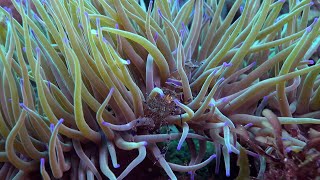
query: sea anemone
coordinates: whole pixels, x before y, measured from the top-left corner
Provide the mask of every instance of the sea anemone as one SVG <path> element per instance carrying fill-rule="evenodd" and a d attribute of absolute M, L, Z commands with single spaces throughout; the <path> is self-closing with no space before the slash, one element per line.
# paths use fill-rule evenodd
<path fill-rule="evenodd" d="M 320 75 L 319 51 L 320 39 L 320 22 L 317 17 L 311 22 L 307 21 L 312 4 L 311 0 L 289 1 L 286 13 L 281 11 L 285 0 L 263 0 L 236 0 L 230 8 L 224 0 L 190 0 L 182 1 L 152 0 L 147 7 L 143 0 L 12 0 L 12 5 L 20 15 L 21 23 L 13 17 L 12 9 L 7 7 L 0 8 L 1 23 L 0 42 L 0 132 L 0 176 L 7 179 L 30 178 L 38 174 L 44 179 L 56 178 L 91 179 L 124 179 L 148 156 L 154 163 L 154 169 L 162 168 L 170 179 L 177 179 L 177 175 L 188 173 L 191 179 L 196 178 L 196 171 L 215 161 L 215 172 L 219 173 L 220 162 L 223 156 L 226 177 L 232 176 L 230 165 L 231 154 L 239 155 L 240 177 L 245 178 L 249 177 L 247 154 L 257 166 L 249 168 L 257 171 L 256 176 L 261 179 L 276 174 L 280 177 L 300 177 L 298 173 L 311 164 L 313 168 L 318 169 L 320 132 Z M 178 141 L 175 151 L 180 151 L 183 146 L 188 148 L 189 160 L 186 164 L 172 163 L 164 150 L 171 141 Z M 128 155 L 128 151 L 139 152 L 135 159 Z M 216 150 L 205 158 L 208 146 Z M 316 177 L 317 173 L 305 173 L 309 177 Z M 140 168 L 139 172 L 148 170 Z"/>

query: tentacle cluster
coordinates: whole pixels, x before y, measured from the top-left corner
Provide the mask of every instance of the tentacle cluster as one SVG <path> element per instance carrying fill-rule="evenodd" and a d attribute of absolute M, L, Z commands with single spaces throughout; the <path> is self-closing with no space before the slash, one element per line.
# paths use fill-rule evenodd
<path fill-rule="evenodd" d="M 226 176 L 230 176 L 231 153 L 239 155 L 241 149 L 260 163 L 258 178 L 262 178 L 269 170 L 268 163 L 285 163 L 297 153 L 305 152 L 305 158 L 300 158 L 306 165 L 319 157 L 320 117 L 320 73 L 319 54 L 315 55 L 320 44 L 320 22 L 317 18 L 308 24 L 308 14 L 312 5 L 311 0 L 289 1 L 289 10 L 285 13 L 280 12 L 285 1 L 265 0 L 261 2 L 254 0 L 236 0 L 229 10 L 224 0 L 151 1 L 148 8 L 142 0 L 40 0 L 18 1 L 12 0 L 12 4 L 21 16 L 21 23 L 14 19 L 11 8 L 0 7 L 1 30 L 0 35 L 0 176 L 7 179 L 29 177 L 39 171 L 43 179 L 72 177 L 76 179 L 124 179 L 150 154 L 157 165 L 164 169 L 170 179 L 177 179 L 177 172 L 189 172 L 190 177 L 194 178 L 197 170 L 215 161 L 217 174 L 223 157 Z M 191 158 L 187 164 L 176 164 L 170 161 L 161 150 L 160 143 L 177 140 L 177 152 L 186 144 Z M 122 164 L 125 151 L 135 151 L 139 154 L 128 163 Z M 295 157 L 286 168 L 297 169 L 305 167 L 303 163 L 297 166 Z M 160 133 L 166 127 L 177 127 L 177 132 Z M 215 153 L 206 158 L 207 146 L 215 147 Z M 195 141 L 200 148 L 195 148 Z"/>

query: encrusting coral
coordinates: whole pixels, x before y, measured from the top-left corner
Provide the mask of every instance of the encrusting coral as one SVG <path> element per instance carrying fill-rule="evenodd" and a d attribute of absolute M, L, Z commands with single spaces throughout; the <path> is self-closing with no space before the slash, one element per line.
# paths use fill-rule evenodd
<path fill-rule="evenodd" d="M 289 0 L 288 12 L 280 13 L 285 0 L 245 0 L 236 0 L 229 10 L 225 12 L 225 0 L 150 1 L 148 8 L 143 0 L 12 0 L 12 4 L 21 16 L 21 23 L 13 18 L 12 8 L 0 7 L 1 20 L 0 45 L 0 161 L 0 176 L 8 179 L 29 178 L 36 173 L 40 173 L 43 179 L 57 178 L 90 179 L 123 179 L 148 156 L 154 160 L 156 166 L 163 169 L 170 179 L 177 179 L 177 172 L 188 173 L 191 179 L 197 178 L 196 171 L 215 161 L 217 174 L 223 157 L 226 177 L 232 175 L 230 167 L 230 153 L 239 155 L 239 178 L 249 178 L 247 155 L 260 166 L 250 167 L 256 169 L 258 179 L 267 179 L 273 175 L 284 178 L 299 178 L 303 172 L 305 177 L 316 178 L 319 172 L 320 109 L 320 75 L 319 53 L 320 37 L 320 22 L 317 17 L 311 23 L 307 20 L 313 2 L 309 0 Z M 178 140 L 177 151 L 186 143 L 191 157 L 187 164 L 176 164 L 167 159 L 159 144 Z M 119 164 L 118 160 L 126 157 L 125 151 L 135 151 L 139 154 L 127 164 Z M 205 159 L 207 145 L 215 147 L 215 153 Z M 180 131 L 163 133 L 167 127 L 175 127 Z M 120 173 L 115 169 L 124 167 Z M 315 171 L 307 171 L 311 166 Z M 200 148 L 195 148 L 197 142 Z"/>

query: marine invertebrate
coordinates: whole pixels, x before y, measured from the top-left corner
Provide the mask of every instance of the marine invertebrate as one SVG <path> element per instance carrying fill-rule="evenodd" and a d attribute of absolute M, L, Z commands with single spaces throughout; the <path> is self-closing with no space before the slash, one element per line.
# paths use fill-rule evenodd
<path fill-rule="evenodd" d="M 9 178 L 27 176 L 39 171 L 44 179 L 61 178 L 66 176 L 91 179 L 96 178 L 123 179 L 140 163 L 145 159 L 147 153 L 152 155 L 156 164 L 164 169 L 170 179 L 177 179 L 175 172 L 188 172 L 193 179 L 196 171 L 216 159 L 216 171 L 219 172 L 220 156 L 224 157 L 225 175 L 230 177 L 230 153 L 239 154 L 247 142 L 250 146 L 244 152 L 260 161 L 259 176 L 263 176 L 267 162 L 284 161 L 285 150 L 301 151 L 306 147 L 311 150 L 314 145 L 306 146 L 308 139 L 319 137 L 316 130 L 309 133 L 310 127 L 302 124 L 319 124 L 320 95 L 319 78 L 320 63 L 308 60 L 320 45 L 320 21 L 316 20 L 308 25 L 308 12 L 312 4 L 310 0 L 290 1 L 288 14 L 279 14 L 284 1 L 265 0 L 261 3 L 254 0 L 237 0 L 226 15 L 222 16 L 225 0 L 189 0 L 183 3 L 179 1 L 153 1 L 146 7 L 143 1 L 129 0 L 94 0 L 90 1 L 80 0 L 61 1 L 47 0 L 31 0 L 38 13 L 30 9 L 30 2 L 11 1 L 22 17 L 22 25 L 13 19 L 10 8 L 0 8 L 5 17 L 6 34 L 0 47 L 1 99 L 0 114 L 1 132 L 1 172 Z M 177 150 L 187 142 L 191 156 L 190 162 L 186 165 L 172 163 L 163 155 L 158 143 L 179 139 Z M 118 149 L 138 152 L 137 157 L 124 166 L 120 173 L 115 173 L 120 155 Z M 206 143 L 216 147 L 216 153 L 205 160 Z M 180 129 L 178 133 L 159 133 L 162 127 L 174 126 Z M 199 140 L 199 150 L 194 149 L 194 140 Z M 238 134 L 245 142 L 239 141 Z M 275 152 L 269 148 L 279 148 Z"/>

